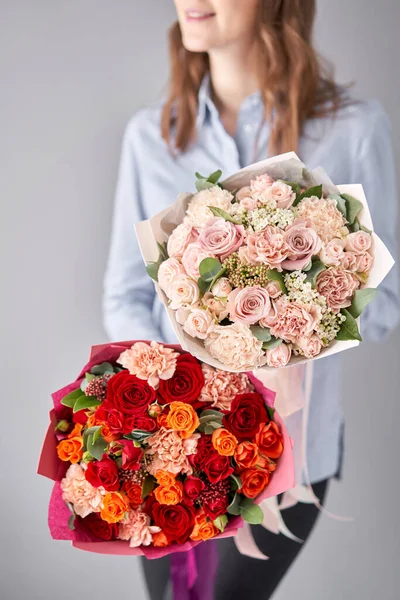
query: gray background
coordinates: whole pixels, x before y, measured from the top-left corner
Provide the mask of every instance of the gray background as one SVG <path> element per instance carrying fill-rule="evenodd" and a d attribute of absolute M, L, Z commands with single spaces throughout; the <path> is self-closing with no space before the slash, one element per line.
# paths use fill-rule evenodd
<path fill-rule="evenodd" d="M 0 296 L 2 325 L 1 343 L 2 363 L 1 476 L 2 600 L 66 600 L 77 595 L 104 600 L 117 596 L 141 600 L 146 598 L 137 559 L 104 557 L 74 551 L 68 543 L 52 542 L 46 529 L 46 507 L 52 483 L 34 474 L 50 405 L 49 393 L 73 379 L 86 359 L 90 344 L 104 341 L 100 301 L 118 157 L 124 125 L 136 109 L 158 97 L 166 79 L 165 29 L 174 17 L 173 0 L 46 0 L 0 0 L 0 155 L 2 292 Z M 394 599 L 399 597 L 400 529 L 398 515 L 398 464 L 400 408 L 395 394 L 399 388 L 399 331 L 384 345 L 367 345 L 344 354 L 345 372 L 343 399 L 347 420 L 347 456 L 343 483 L 332 485 L 327 508 L 339 514 L 357 517 L 353 523 L 341 523 L 322 517 L 317 530 L 275 597 L 315 600 Z M 357 93 L 380 98 L 392 119 L 397 164 L 400 168 L 398 77 L 400 3 L 396 0 L 320 0 L 316 36 L 319 48 L 336 63 L 339 81 L 357 80 Z"/>

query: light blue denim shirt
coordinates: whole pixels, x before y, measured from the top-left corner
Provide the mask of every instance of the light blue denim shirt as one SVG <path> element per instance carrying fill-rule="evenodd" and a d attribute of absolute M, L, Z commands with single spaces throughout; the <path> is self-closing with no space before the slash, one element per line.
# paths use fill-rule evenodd
<path fill-rule="evenodd" d="M 186 151 L 173 157 L 160 135 L 161 104 L 140 110 L 128 124 L 124 138 L 116 196 L 110 251 L 105 280 L 104 305 L 104 321 L 106 330 L 111 340 L 145 339 L 169 342 L 176 341 L 166 313 L 156 297 L 153 283 L 146 273 L 134 232 L 134 223 L 150 217 L 172 203 L 181 191 L 194 191 L 195 171 L 208 174 L 220 168 L 225 178 L 247 165 L 267 157 L 270 128 L 267 122 L 262 123 L 263 105 L 260 94 L 256 93 L 245 100 L 240 109 L 235 136 L 231 137 L 224 128 L 209 92 L 209 82 L 206 77 L 200 90 L 197 122 L 198 134 L 196 142 Z M 335 184 L 362 183 L 368 199 L 376 232 L 395 256 L 395 238 L 397 198 L 389 122 L 378 101 L 365 101 L 343 108 L 336 117 L 311 120 L 306 123 L 299 147 L 299 156 L 310 169 L 322 165 Z M 308 464 L 311 481 L 315 482 L 335 475 L 340 470 L 343 417 L 340 402 L 340 355 L 315 361 L 308 433 Z M 364 314 L 362 324 L 363 339 L 382 340 L 397 323 L 400 313 L 396 269 L 392 270 L 380 287 L 380 293 Z M 288 419 L 289 430 L 298 428 L 299 413 Z M 258 136 L 258 150 L 254 146 Z"/>

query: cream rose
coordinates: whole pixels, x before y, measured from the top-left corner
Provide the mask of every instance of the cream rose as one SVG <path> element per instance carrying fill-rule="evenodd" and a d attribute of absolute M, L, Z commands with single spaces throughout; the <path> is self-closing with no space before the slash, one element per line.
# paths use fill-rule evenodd
<path fill-rule="evenodd" d="M 280 345 L 271 350 L 267 350 L 266 354 L 267 366 L 275 368 L 281 368 L 287 365 L 291 357 L 291 348 L 286 344 L 282 342 Z"/>
<path fill-rule="evenodd" d="M 345 239 L 341 239 L 335 238 L 330 241 L 322 245 L 319 256 L 320 260 L 327 266 L 339 266 L 344 256 Z"/>
<path fill-rule="evenodd" d="M 274 281 L 270 281 L 266 284 L 265 288 L 267 291 L 271 299 L 275 299 L 282 295 L 282 290 L 278 282 Z"/>
<path fill-rule="evenodd" d="M 257 199 L 250 196 L 249 196 L 242 198 L 240 201 L 240 205 L 249 211 L 255 210 L 259 205 L 259 201 Z"/>
<path fill-rule="evenodd" d="M 365 252 L 365 253 L 357 255 L 356 258 L 356 271 L 360 273 L 364 273 L 369 271 L 371 268 L 373 264 L 373 257 L 369 252 Z"/>
<path fill-rule="evenodd" d="M 202 302 L 205 307 L 206 306 L 211 313 L 221 321 L 228 316 L 227 300 L 220 297 L 215 297 L 210 291 L 203 295 Z"/>
<path fill-rule="evenodd" d="M 323 346 L 321 341 L 319 337 L 315 334 L 308 337 L 302 337 L 297 340 L 297 346 L 301 351 L 304 356 L 309 359 L 313 358 L 320 353 Z"/>
<path fill-rule="evenodd" d="M 212 294 L 217 297 L 222 298 L 224 298 L 228 296 L 232 290 L 232 287 L 227 277 L 222 277 L 217 280 L 217 281 L 213 286 L 211 290 Z"/>
<path fill-rule="evenodd" d="M 266 289 L 259 286 L 250 286 L 242 289 L 237 288 L 230 293 L 228 297 L 228 308 L 230 320 L 234 322 L 240 322 L 248 324 L 255 324 L 261 319 L 267 317 L 271 309 L 271 303 L 269 295 Z"/>
<path fill-rule="evenodd" d="M 284 239 L 289 249 L 288 259 L 282 262 L 282 267 L 287 270 L 301 270 L 309 263 L 313 255 L 317 254 L 321 247 L 321 241 L 315 230 L 307 226 L 305 221 L 297 220 L 287 228 L 284 235 Z"/>
<path fill-rule="evenodd" d="M 296 194 L 293 190 L 291 186 L 287 184 L 282 181 L 276 181 L 269 187 L 265 190 L 267 197 L 271 200 L 276 202 L 276 207 L 280 209 L 287 209 L 291 207 L 293 203 L 296 198 Z"/>
<path fill-rule="evenodd" d="M 204 249 L 204 247 L 200 243 L 196 242 L 188 245 L 182 257 L 182 264 L 187 275 L 191 277 L 197 281 L 200 276 L 199 270 L 199 266 L 203 259 L 208 258 L 216 258 L 213 254 Z"/>
<path fill-rule="evenodd" d="M 228 367 L 236 371 L 243 371 L 262 366 L 267 362 L 262 347 L 262 342 L 256 339 L 249 327 L 241 323 L 236 323 L 226 326 L 216 326 L 210 334 L 204 341 L 205 348 L 212 356 Z"/>
<path fill-rule="evenodd" d="M 192 337 L 201 339 L 205 339 L 211 330 L 213 326 L 214 322 L 212 314 L 208 311 L 201 308 L 195 308 L 190 311 L 183 325 L 183 329 L 186 333 Z"/>
<path fill-rule="evenodd" d="M 198 236 L 198 232 L 193 228 L 191 224 L 184 220 L 181 224 L 176 227 L 169 238 L 167 244 L 167 249 L 169 257 L 181 258 L 184 252 L 188 245 L 196 240 Z"/>
<path fill-rule="evenodd" d="M 214 218 L 209 220 L 205 227 L 202 230 L 199 237 L 199 244 L 208 252 L 216 256 L 220 256 L 222 260 L 237 250 L 243 244 L 245 231 L 242 225 L 236 225 L 221 218 Z"/>
<path fill-rule="evenodd" d="M 217 207 L 229 212 L 232 206 L 231 202 L 233 198 L 232 194 L 226 190 L 221 189 L 218 185 L 195 194 L 190 202 L 186 213 L 188 221 L 196 228 L 203 228 L 209 220 L 214 215 L 209 208 L 209 206 Z"/>
<path fill-rule="evenodd" d="M 317 280 L 317 291 L 326 298 L 328 306 L 337 312 L 341 309 L 351 305 L 352 297 L 355 291 L 360 285 L 357 279 L 352 274 L 340 268 L 329 268 L 318 275 Z"/>
<path fill-rule="evenodd" d="M 273 323 L 270 328 L 271 334 L 288 342 L 297 343 L 297 340 L 305 336 L 310 336 L 315 330 L 321 319 L 322 314 L 319 306 L 312 304 L 303 304 L 299 302 L 279 302 L 274 306 L 277 310 L 277 315 Z"/>
<path fill-rule="evenodd" d="M 239 201 L 240 201 L 245 198 L 251 196 L 251 190 L 250 186 L 245 186 L 241 188 L 240 188 L 236 194 L 236 200 Z"/>
<path fill-rule="evenodd" d="M 183 275 L 174 279 L 169 286 L 166 293 L 170 301 L 170 308 L 175 310 L 193 305 L 199 300 L 200 292 L 197 283 L 187 276 Z"/>
<path fill-rule="evenodd" d="M 353 252 L 345 251 L 341 259 L 340 264 L 343 270 L 351 272 L 356 272 L 357 270 L 357 259 L 358 255 Z"/>
<path fill-rule="evenodd" d="M 280 228 L 268 225 L 265 229 L 259 232 L 250 233 L 247 237 L 247 247 L 244 251 L 248 261 L 253 264 L 264 264 L 268 265 L 272 268 L 276 268 L 281 271 L 282 269 L 281 263 L 287 258 L 290 251 L 289 246 L 285 243 L 284 235 Z"/>
<path fill-rule="evenodd" d="M 372 240 L 371 235 L 361 230 L 348 235 L 345 240 L 346 242 L 346 250 L 354 252 L 357 254 L 362 254 L 369 250 L 371 246 Z"/>
<path fill-rule="evenodd" d="M 268 175 L 267 174 L 263 174 L 258 176 L 253 180 L 250 181 L 250 186 L 252 191 L 259 192 L 263 192 L 268 189 L 274 184 L 274 180 Z"/>
<path fill-rule="evenodd" d="M 175 258 L 170 258 L 161 263 L 158 272 L 158 282 L 162 290 L 165 292 L 174 278 L 181 275 L 185 273 L 184 269 L 181 263 Z"/>

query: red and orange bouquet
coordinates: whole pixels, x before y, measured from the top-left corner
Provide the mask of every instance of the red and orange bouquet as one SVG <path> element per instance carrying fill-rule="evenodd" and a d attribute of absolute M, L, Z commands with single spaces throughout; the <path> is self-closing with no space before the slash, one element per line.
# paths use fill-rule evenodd
<path fill-rule="evenodd" d="M 177 346 L 140 341 L 94 347 L 90 360 L 74 383 L 53 394 L 54 408 L 38 471 L 56 481 L 49 508 L 49 525 L 53 538 L 71 540 L 75 546 L 92 551 L 120 554 L 144 554 L 152 559 L 177 550 L 188 550 L 200 542 L 219 536 L 233 536 L 244 521 L 254 524 L 263 522 L 260 501 L 293 487 L 293 468 L 291 443 L 283 423 L 273 407 L 275 393 L 267 389 L 250 373 L 229 373 L 204 364 Z"/>

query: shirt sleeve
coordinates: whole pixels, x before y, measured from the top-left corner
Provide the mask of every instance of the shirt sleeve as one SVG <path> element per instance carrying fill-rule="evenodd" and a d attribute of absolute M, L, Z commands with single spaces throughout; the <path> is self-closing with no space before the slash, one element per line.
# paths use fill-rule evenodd
<path fill-rule="evenodd" d="M 161 340 L 161 333 L 158 326 L 154 323 L 152 311 L 155 295 L 154 285 L 149 276 L 147 275 L 134 230 L 134 224 L 145 218 L 140 190 L 138 169 L 133 144 L 132 121 L 125 133 L 122 150 L 116 191 L 110 247 L 108 261 L 104 280 L 103 311 L 104 326 L 109 338 L 116 341 L 140 339 Z"/>
<path fill-rule="evenodd" d="M 396 238 L 397 204 L 398 200 L 394 162 L 391 139 L 390 121 L 383 110 L 377 102 L 374 113 L 366 121 L 367 130 L 363 137 L 355 163 L 353 181 L 363 185 L 371 213 L 375 232 L 383 241 L 396 260 Z M 378 294 L 364 312 L 361 319 L 361 332 L 364 340 L 379 341 L 385 339 L 399 322 L 400 312 L 398 269 L 396 264 L 380 285 Z"/>

